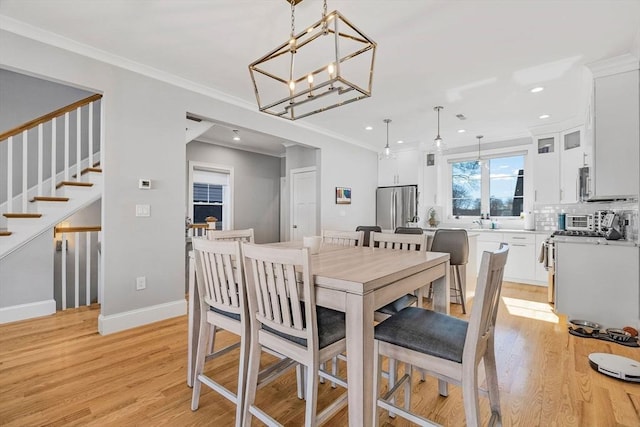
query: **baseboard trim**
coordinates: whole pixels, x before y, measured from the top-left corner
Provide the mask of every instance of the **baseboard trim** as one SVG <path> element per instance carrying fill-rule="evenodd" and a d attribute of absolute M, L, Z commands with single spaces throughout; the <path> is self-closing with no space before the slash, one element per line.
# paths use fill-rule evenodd
<path fill-rule="evenodd" d="M 45 300 L 37 302 L 6 307 L 0 308 L 0 324 L 8 323 L 23 320 L 39 317 L 50 315 L 56 313 L 56 304 L 55 300 Z"/>
<path fill-rule="evenodd" d="M 187 312 L 187 303 L 185 299 L 175 301 L 171 302 L 129 311 L 112 315 L 104 315 L 100 314 L 98 318 L 98 330 L 101 335 L 105 335 L 118 332 L 186 314 Z"/>

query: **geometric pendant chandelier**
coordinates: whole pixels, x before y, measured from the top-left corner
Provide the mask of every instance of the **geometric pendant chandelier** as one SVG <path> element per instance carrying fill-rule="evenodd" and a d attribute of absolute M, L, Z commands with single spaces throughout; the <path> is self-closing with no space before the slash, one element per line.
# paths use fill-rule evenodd
<path fill-rule="evenodd" d="M 289 40 L 249 65 L 249 69 L 258 105 L 260 111 L 290 120 L 294 120 L 366 98 L 371 96 L 376 44 L 336 10 L 327 14 L 326 0 L 323 3 L 322 19 L 296 34 L 295 29 L 295 5 L 303 0 L 287 0 L 291 5 L 291 31 Z"/>

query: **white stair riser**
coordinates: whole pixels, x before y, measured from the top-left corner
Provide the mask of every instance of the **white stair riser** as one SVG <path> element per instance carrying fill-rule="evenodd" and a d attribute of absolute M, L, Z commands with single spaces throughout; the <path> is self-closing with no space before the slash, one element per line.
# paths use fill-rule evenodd
<path fill-rule="evenodd" d="M 49 212 L 56 212 L 68 209 L 68 202 L 64 202 L 40 201 L 37 201 L 28 203 L 28 213 L 38 213 L 45 214 Z"/>

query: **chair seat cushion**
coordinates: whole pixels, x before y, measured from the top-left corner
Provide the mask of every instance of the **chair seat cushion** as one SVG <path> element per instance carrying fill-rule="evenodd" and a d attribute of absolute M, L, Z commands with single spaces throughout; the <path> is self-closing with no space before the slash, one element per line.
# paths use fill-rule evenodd
<path fill-rule="evenodd" d="M 319 349 L 324 348 L 346 337 L 345 320 L 345 313 L 318 306 L 316 308 L 316 316 L 318 325 L 319 345 Z M 307 340 L 277 331 L 267 326 L 263 325 L 263 329 L 281 337 L 289 340 L 303 346 L 307 347 Z M 304 326 L 306 327 L 306 319 L 303 317 Z"/>
<path fill-rule="evenodd" d="M 444 314 L 425 309 L 414 307 L 408 307 L 378 324 L 375 328 L 375 339 L 393 344 L 398 346 L 462 364 L 462 357 L 468 325 L 466 321 Z"/>
<path fill-rule="evenodd" d="M 235 320 L 240 321 L 240 314 L 228 312 L 210 306 L 210 310 L 218 314 L 231 318 Z"/>
<path fill-rule="evenodd" d="M 382 313 L 386 315 L 394 315 L 398 313 L 405 308 L 409 307 L 417 303 L 418 299 L 415 295 L 411 294 L 407 294 L 378 309 L 377 312 Z"/>

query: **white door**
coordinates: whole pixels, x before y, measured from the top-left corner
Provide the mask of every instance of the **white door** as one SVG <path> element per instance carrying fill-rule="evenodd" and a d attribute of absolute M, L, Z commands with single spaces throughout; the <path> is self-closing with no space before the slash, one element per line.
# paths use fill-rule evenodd
<path fill-rule="evenodd" d="M 301 240 L 305 236 L 311 236 L 316 234 L 316 173 L 315 168 L 305 168 L 291 171 L 291 240 Z"/>

